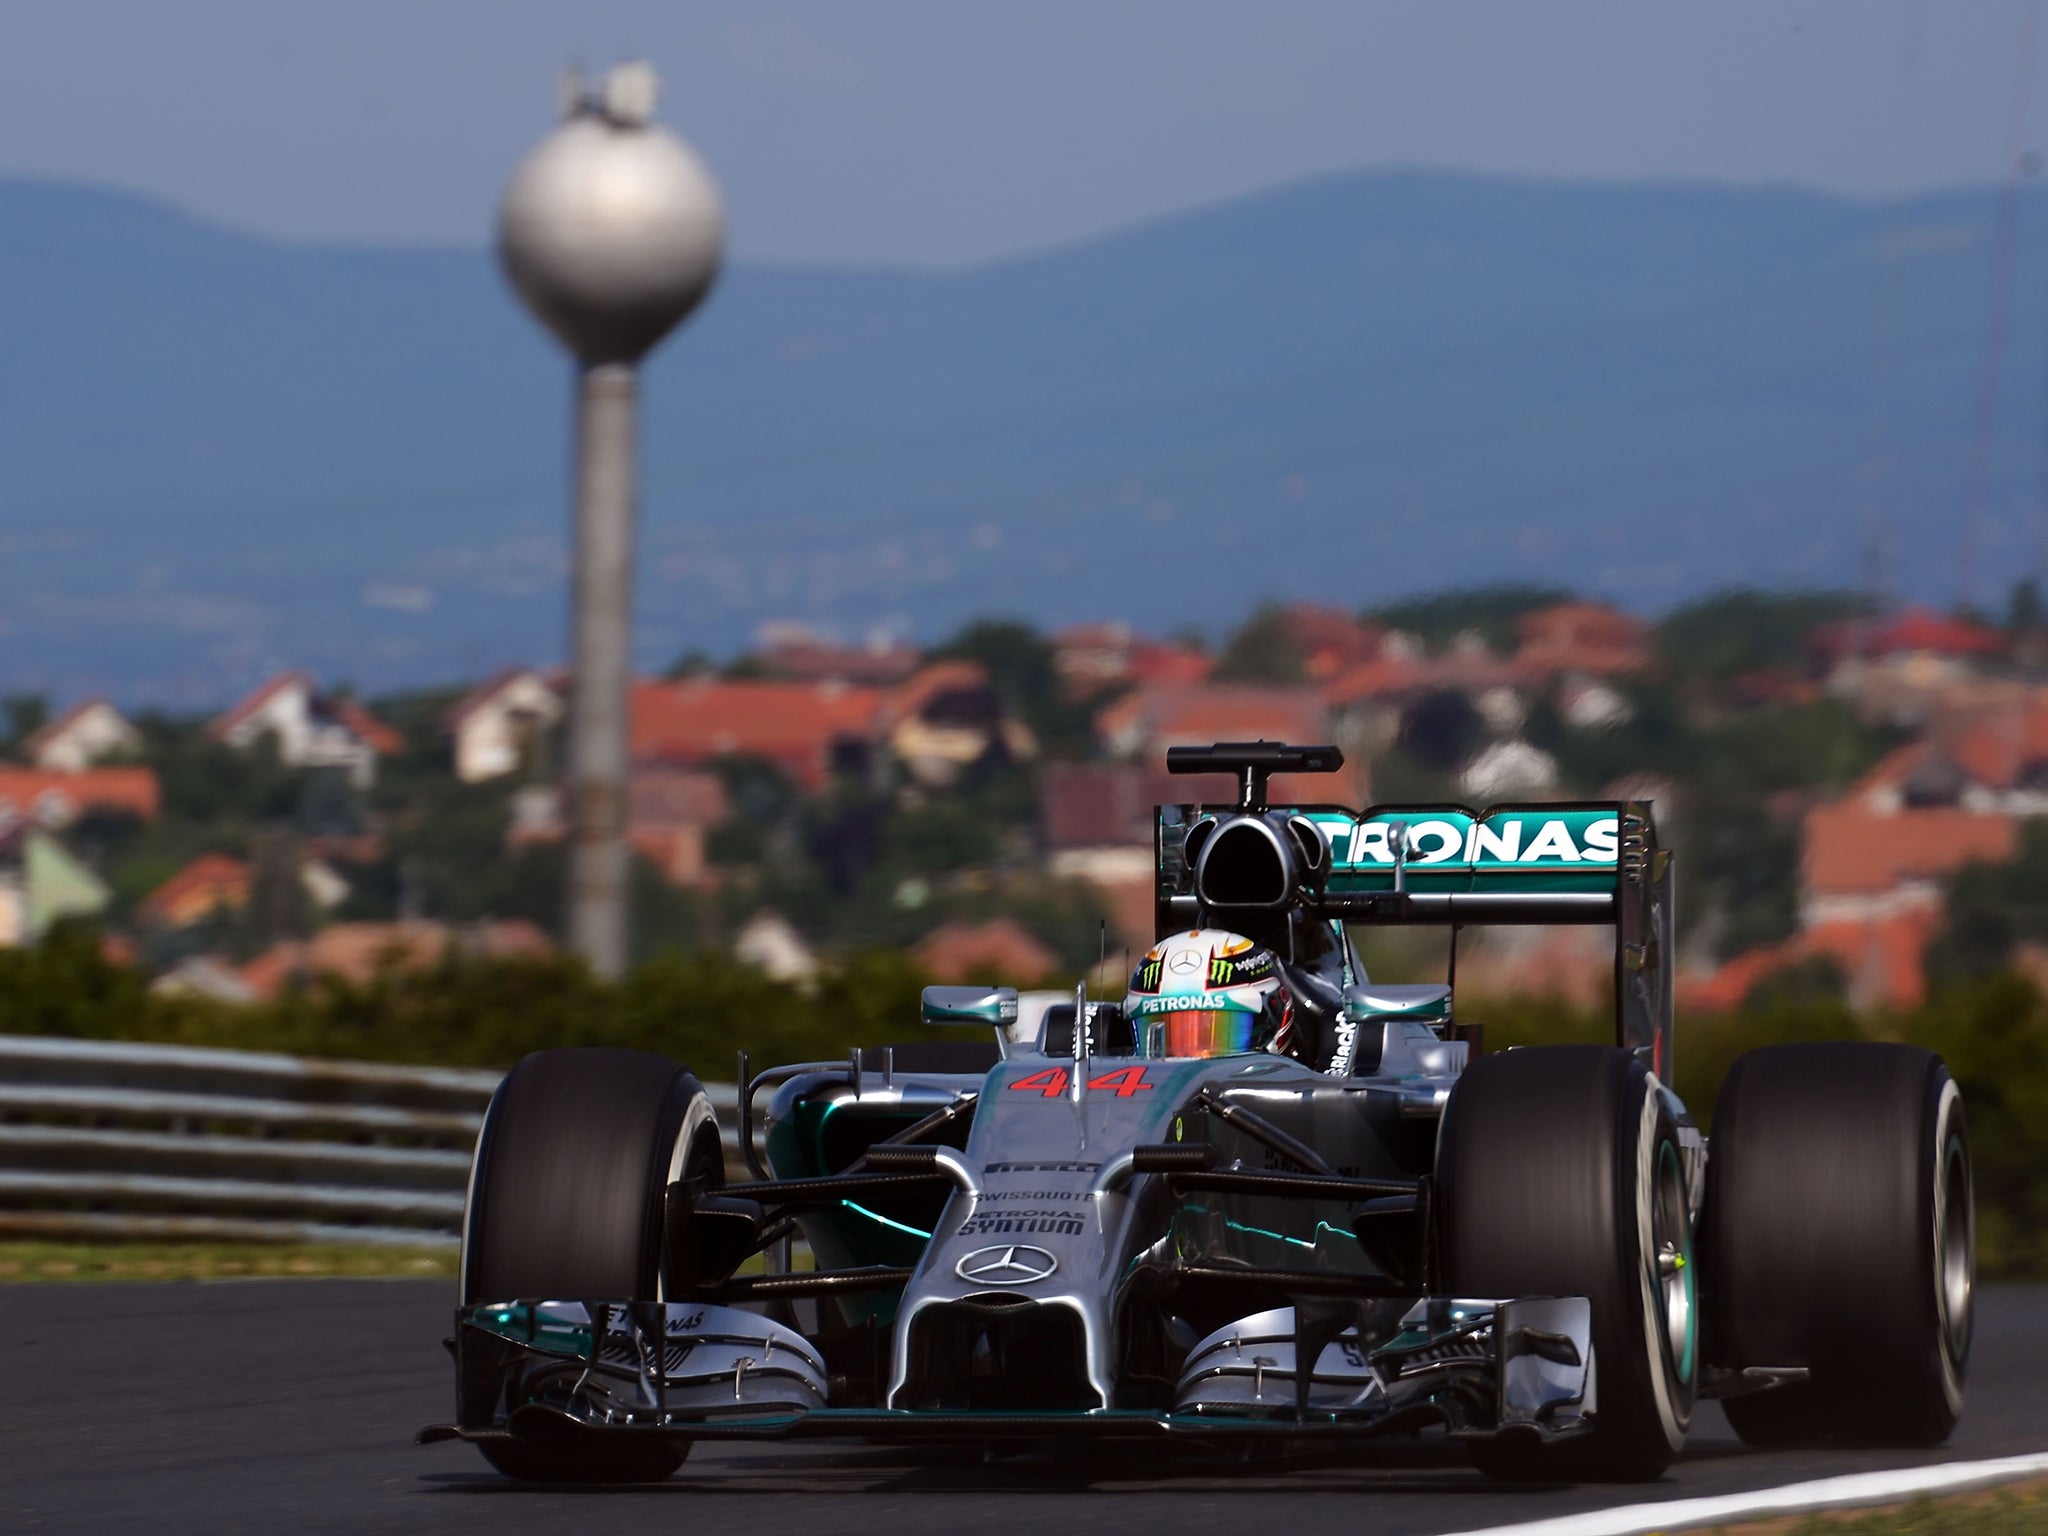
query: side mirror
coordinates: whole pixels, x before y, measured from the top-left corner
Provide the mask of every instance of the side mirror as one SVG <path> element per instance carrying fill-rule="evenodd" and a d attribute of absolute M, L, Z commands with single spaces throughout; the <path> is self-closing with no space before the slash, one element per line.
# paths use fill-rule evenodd
<path fill-rule="evenodd" d="M 1005 1029 L 1018 1019 L 1018 991 L 1011 987 L 927 986 L 921 995 L 921 1020 L 927 1025 L 974 1025 Z"/>
<path fill-rule="evenodd" d="M 1405 1016 L 1433 1024 L 1450 1022 L 1453 1015 L 1452 988 L 1439 984 L 1383 984 L 1367 982 L 1346 987 L 1343 992 L 1345 1011 L 1355 1018 L 1371 1016 Z"/>

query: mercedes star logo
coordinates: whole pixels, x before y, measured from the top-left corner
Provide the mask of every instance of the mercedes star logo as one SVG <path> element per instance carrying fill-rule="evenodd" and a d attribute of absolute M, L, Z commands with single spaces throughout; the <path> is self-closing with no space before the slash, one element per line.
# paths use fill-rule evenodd
<path fill-rule="evenodd" d="M 1183 950 L 1173 955 L 1166 966 L 1174 974 L 1188 974 L 1202 968 L 1203 960 L 1199 955 L 1190 950 Z"/>
<path fill-rule="evenodd" d="M 1005 1245 L 978 1249 L 962 1257 L 956 1264 L 956 1273 L 960 1278 L 978 1283 L 997 1285 L 1019 1285 L 1035 1283 L 1050 1277 L 1058 1267 L 1057 1256 L 1041 1248 L 1027 1245 Z"/>

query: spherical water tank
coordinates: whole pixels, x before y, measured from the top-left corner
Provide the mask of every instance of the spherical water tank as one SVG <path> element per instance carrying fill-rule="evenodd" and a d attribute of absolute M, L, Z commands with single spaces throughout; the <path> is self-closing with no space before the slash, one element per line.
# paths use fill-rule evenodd
<path fill-rule="evenodd" d="M 535 315 L 585 363 L 636 362 L 702 301 L 713 283 L 720 261 L 724 225 L 717 189 L 703 163 L 685 143 L 637 113 L 612 110 L 588 98 L 572 107 L 572 115 L 530 152 L 515 171 L 499 211 L 498 248 L 508 278 Z"/>

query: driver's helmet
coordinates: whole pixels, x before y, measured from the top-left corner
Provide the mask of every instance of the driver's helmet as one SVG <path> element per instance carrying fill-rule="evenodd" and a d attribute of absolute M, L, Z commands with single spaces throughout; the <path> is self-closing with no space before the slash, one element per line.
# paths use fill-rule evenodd
<path fill-rule="evenodd" d="M 1242 936 L 1218 929 L 1198 929 L 1171 936 L 1151 948 L 1133 973 L 1123 1009 L 1135 1027 L 1142 1051 L 1148 1056 L 1205 1058 L 1263 1050 L 1285 1050 L 1291 1025 L 1291 1004 L 1272 951 Z"/>

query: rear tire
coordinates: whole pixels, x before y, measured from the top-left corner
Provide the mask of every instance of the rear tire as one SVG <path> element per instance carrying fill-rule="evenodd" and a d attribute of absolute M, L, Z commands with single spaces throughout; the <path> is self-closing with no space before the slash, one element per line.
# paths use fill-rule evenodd
<path fill-rule="evenodd" d="M 685 1176 L 723 1177 L 716 1121 L 702 1086 L 683 1066 L 652 1053 L 609 1049 L 548 1050 L 526 1056 L 501 1083 L 485 1117 L 473 1163 L 460 1266 L 462 1302 L 523 1299 L 655 1300 L 661 1297 L 663 1210 L 667 1184 Z M 522 1481 L 604 1483 L 658 1481 L 671 1475 L 687 1455 L 687 1444 L 592 1439 L 588 1441 L 483 1443 L 478 1447 L 497 1470 Z M 492 1411 L 493 1405 L 462 1404 L 464 1423 Z"/>
<path fill-rule="evenodd" d="M 1974 1230 L 1968 1139 L 1960 1096 L 1940 1057 L 1916 1048 L 1879 1042 L 1831 1042 L 1762 1048 L 1739 1057 L 1721 1090 L 1711 1139 L 1702 1238 L 1704 1324 L 1711 1357 L 1721 1368 L 1805 1367 L 1809 1380 L 1725 1400 L 1724 1410 L 1742 1440 L 1767 1447 L 1836 1443 L 1925 1446 L 1948 1438 L 1963 1404 L 1972 1321 Z"/>
<path fill-rule="evenodd" d="M 1684 1443 L 1697 1390 L 1691 1219 L 1682 1157 L 1666 1098 L 1644 1066 L 1625 1050 L 1590 1045 L 1528 1048 L 1480 1058 L 1461 1075 L 1449 1098 L 1440 1132 L 1436 1175 L 1444 1294 L 1475 1297 L 1586 1296 L 1591 1304 L 1595 1405 L 1590 1432 L 1554 1443 L 1473 1441 L 1473 1462 L 1491 1477 L 1525 1481 L 1640 1481 L 1658 1477 Z"/>

